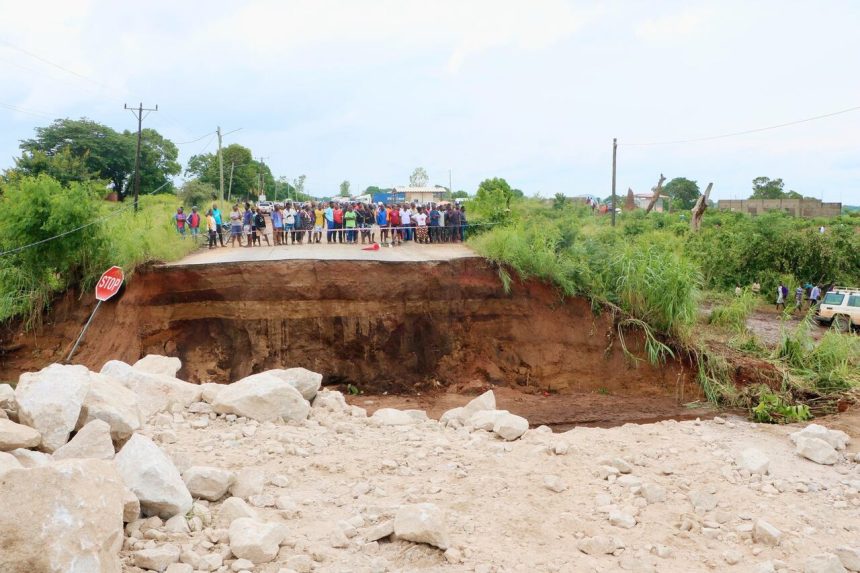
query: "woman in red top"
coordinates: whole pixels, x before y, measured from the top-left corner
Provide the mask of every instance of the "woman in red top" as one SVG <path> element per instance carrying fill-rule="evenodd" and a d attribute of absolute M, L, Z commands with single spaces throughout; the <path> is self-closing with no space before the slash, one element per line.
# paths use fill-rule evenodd
<path fill-rule="evenodd" d="M 341 204 L 337 203 L 335 206 L 333 213 L 333 217 L 336 231 L 336 242 L 343 243 L 343 210 Z"/>

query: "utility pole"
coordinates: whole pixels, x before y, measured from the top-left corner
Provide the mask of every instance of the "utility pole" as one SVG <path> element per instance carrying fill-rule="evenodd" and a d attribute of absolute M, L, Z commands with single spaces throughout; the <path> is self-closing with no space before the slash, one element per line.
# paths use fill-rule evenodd
<path fill-rule="evenodd" d="M 612 199 L 611 210 L 612 208 L 611 219 L 611 223 L 614 228 L 616 221 L 616 167 L 617 145 L 617 138 L 613 138 L 612 159 L 612 184 L 611 182 Z"/>
<path fill-rule="evenodd" d="M 453 170 L 449 169 L 449 191 L 451 195 L 453 202 L 453 193 L 454 193 L 452 185 L 452 171 Z"/>
<path fill-rule="evenodd" d="M 231 196 L 232 184 L 234 168 L 235 166 L 235 162 L 231 162 L 230 178 L 229 179 L 228 193 L 227 198 L 229 203 Z"/>
<path fill-rule="evenodd" d="M 142 129 L 142 122 L 145 117 L 143 114 L 144 110 L 148 114 L 153 111 L 158 111 L 157 104 L 154 109 L 146 108 L 140 103 L 137 109 L 128 107 L 127 104 L 124 104 L 124 109 L 131 111 L 138 120 L 137 145 L 136 150 L 134 174 L 134 211 L 138 212 L 138 201 L 140 182 L 140 161 Z"/>
<path fill-rule="evenodd" d="M 219 193 L 219 200 L 222 201 L 224 200 L 224 170 L 222 150 L 222 136 L 220 126 L 217 126 L 216 131 L 217 136 L 218 140 L 218 149 L 219 171 L 220 180 Z"/>

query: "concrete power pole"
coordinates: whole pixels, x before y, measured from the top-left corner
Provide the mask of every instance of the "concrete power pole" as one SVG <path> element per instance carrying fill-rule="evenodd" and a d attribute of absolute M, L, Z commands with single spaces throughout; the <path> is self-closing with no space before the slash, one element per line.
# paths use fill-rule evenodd
<path fill-rule="evenodd" d="M 158 111 L 157 104 L 154 109 L 146 108 L 140 103 L 137 109 L 128 107 L 127 104 L 124 104 L 124 109 L 131 111 L 138 120 L 137 145 L 136 150 L 134 173 L 134 211 L 138 212 L 138 202 L 140 182 L 140 157 L 141 149 L 142 127 L 142 122 L 145 117 L 143 114 L 144 110 L 148 114 L 153 111 Z"/>
<path fill-rule="evenodd" d="M 222 150 L 222 136 L 220 126 L 216 127 L 216 132 L 218 140 L 218 149 L 219 171 L 220 182 L 219 189 L 219 200 L 222 201 L 224 200 L 224 170 Z"/>

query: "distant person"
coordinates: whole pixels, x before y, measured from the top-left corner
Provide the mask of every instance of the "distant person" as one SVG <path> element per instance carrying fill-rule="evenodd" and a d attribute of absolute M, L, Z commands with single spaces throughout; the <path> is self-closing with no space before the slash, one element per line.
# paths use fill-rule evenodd
<path fill-rule="evenodd" d="M 201 219 L 197 206 L 193 206 L 191 215 L 188 216 L 187 220 L 190 231 L 192 238 L 196 241 L 199 234 Z"/>
<path fill-rule="evenodd" d="M 273 241 L 274 245 L 280 245 L 285 243 L 284 218 L 280 205 L 275 205 L 271 214 L 271 218 L 273 230 Z"/>
<path fill-rule="evenodd" d="M 245 205 L 245 210 L 243 214 L 243 231 L 246 237 L 246 247 L 252 247 L 255 242 L 255 234 L 253 228 L 253 214 L 250 208 L 250 203 L 246 202 Z"/>
<path fill-rule="evenodd" d="M 817 284 L 813 286 L 810 292 L 809 298 L 810 304 L 810 308 L 814 307 L 817 305 L 821 295 L 821 289 Z"/>
<path fill-rule="evenodd" d="M 347 244 L 355 244 L 357 239 L 356 236 L 357 214 L 352 205 L 348 205 L 347 208 L 343 214 L 344 226 L 346 236 L 345 239 Z"/>
<path fill-rule="evenodd" d="M 208 248 L 213 249 L 217 246 L 216 242 L 217 238 L 217 230 L 219 226 L 217 224 L 214 216 L 213 215 L 213 210 L 210 209 L 207 213 L 206 222 L 207 222 L 208 240 Z"/>
<path fill-rule="evenodd" d="M 380 241 L 383 245 L 387 244 L 389 234 L 388 225 L 389 227 L 388 213 L 384 205 L 380 202 L 377 207 L 376 218 L 376 224 L 378 225 L 380 232 Z"/>
<path fill-rule="evenodd" d="M 331 243 L 335 237 L 334 206 L 334 202 L 330 202 L 328 207 L 324 211 L 324 215 L 326 222 L 327 231 L 326 236 L 327 243 Z"/>
<path fill-rule="evenodd" d="M 239 205 L 235 204 L 230 214 L 230 222 L 231 230 L 230 243 L 234 248 L 237 241 L 241 247 L 242 245 L 242 221 L 243 217 L 241 212 L 239 210 Z"/>
<path fill-rule="evenodd" d="M 424 244 L 429 242 L 428 227 L 427 228 L 428 219 L 427 215 L 424 211 L 423 207 L 418 207 L 417 212 L 414 216 L 415 230 L 415 241 L 420 244 Z"/>
<path fill-rule="evenodd" d="M 310 205 L 306 205 L 300 212 L 301 216 L 302 233 L 299 236 L 299 241 L 301 244 L 306 236 L 309 245 L 312 241 L 312 235 L 315 224 L 315 215 Z"/>
<path fill-rule="evenodd" d="M 409 241 L 413 239 L 411 224 L 412 224 L 411 217 L 411 212 L 409 206 L 405 203 L 401 208 L 399 212 L 400 220 L 400 224 L 403 228 L 403 234 L 404 240 Z"/>
<path fill-rule="evenodd" d="M 335 236 L 336 242 L 340 243 L 344 243 L 344 235 L 343 231 L 344 225 L 344 211 L 340 203 L 336 203 L 333 211 L 333 215 L 335 227 Z"/>
<path fill-rule="evenodd" d="M 795 311 L 802 310 L 804 290 L 802 286 L 798 286 L 795 290 Z"/>
<path fill-rule="evenodd" d="M 254 216 L 253 225 L 254 229 L 255 239 L 261 246 L 262 242 L 261 239 L 265 239 L 267 246 L 271 246 L 266 230 L 266 226 L 265 217 L 261 208 L 257 208 L 257 212 Z"/>
<path fill-rule="evenodd" d="M 322 205 L 316 205 L 313 211 L 314 215 L 314 224 L 313 229 L 312 242 L 319 243 L 321 242 L 323 232 L 323 228 L 325 225 L 325 212 L 322 207 Z"/>
<path fill-rule="evenodd" d="M 285 237 L 284 244 L 288 244 L 287 238 L 291 239 L 292 243 L 295 244 L 296 240 L 296 234 L 295 232 L 297 224 L 297 213 L 292 203 L 287 203 L 284 210 L 284 223 Z"/>
<path fill-rule="evenodd" d="M 185 238 L 187 217 L 184 212 L 184 207 L 179 207 L 176 214 L 174 216 L 175 226 L 177 230 L 183 239 Z"/>
<path fill-rule="evenodd" d="M 212 206 L 212 214 L 215 220 L 217 229 L 217 234 L 220 244 L 223 248 L 225 245 L 222 228 L 223 224 L 222 213 L 218 208 L 217 204 L 213 203 Z"/>
<path fill-rule="evenodd" d="M 776 309 L 779 310 L 781 306 L 783 311 L 785 309 L 785 300 L 788 293 L 787 288 L 784 284 L 780 283 L 778 287 L 778 295 L 776 303 Z"/>
<path fill-rule="evenodd" d="M 466 232 L 468 224 L 466 217 L 466 207 L 461 205 L 459 209 L 460 229 L 460 237 L 463 242 L 467 241 L 466 240 Z"/>
<path fill-rule="evenodd" d="M 390 246 L 398 245 L 402 244 L 402 238 L 403 236 L 401 226 L 400 208 L 398 204 L 394 204 L 389 213 L 389 225 L 392 231 Z"/>
<path fill-rule="evenodd" d="M 435 204 L 433 204 L 429 213 L 428 220 L 429 218 L 429 231 L 430 241 L 433 243 L 440 243 L 440 212 Z"/>

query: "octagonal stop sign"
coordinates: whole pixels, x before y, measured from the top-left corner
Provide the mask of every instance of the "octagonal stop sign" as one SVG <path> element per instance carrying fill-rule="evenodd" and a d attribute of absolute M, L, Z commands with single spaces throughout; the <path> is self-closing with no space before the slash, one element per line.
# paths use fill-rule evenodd
<path fill-rule="evenodd" d="M 101 301 L 105 301 L 116 295 L 120 288 L 124 280 L 124 274 L 121 268 L 117 266 L 113 266 L 102 274 L 96 286 L 95 295 L 97 300 Z"/>

